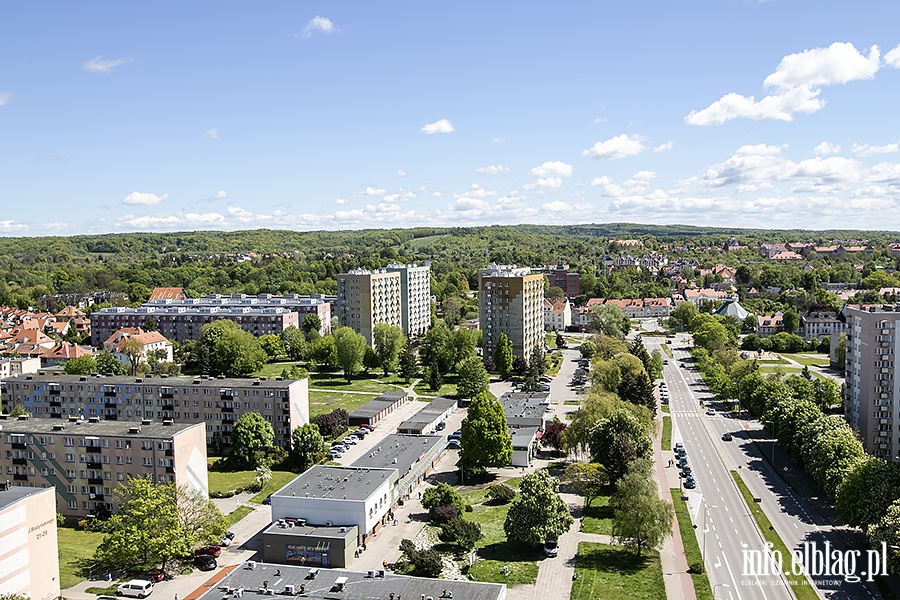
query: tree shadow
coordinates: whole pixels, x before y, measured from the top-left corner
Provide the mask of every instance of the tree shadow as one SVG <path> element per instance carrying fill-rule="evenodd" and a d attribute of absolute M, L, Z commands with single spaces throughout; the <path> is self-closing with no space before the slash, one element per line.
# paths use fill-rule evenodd
<path fill-rule="evenodd" d="M 653 558 L 645 554 L 639 557 L 634 551 L 622 548 L 602 547 L 594 547 L 579 553 L 575 560 L 576 566 L 581 569 L 595 570 L 601 572 L 633 574 L 644 569 Z"/>

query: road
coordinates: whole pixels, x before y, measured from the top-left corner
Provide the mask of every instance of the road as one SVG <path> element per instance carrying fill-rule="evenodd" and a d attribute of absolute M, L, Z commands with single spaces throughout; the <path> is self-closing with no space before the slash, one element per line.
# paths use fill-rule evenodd
<path fill-rule="evenodd" d="M 730 473 L 730 468 L 718 437 L 709 428 L 695 388 L 690 380 L 686 379 L 676 360 L 669 360 L 662 375 L 668 386 L 673 427 L 673 442 L 681 441 L 686 449 L 689 463 L 693 469 L 697 488 L 682 491 L 687 498 L 693 521 L 698 526 L 698 535 L 715 598 L 741 600 L 779 600 L 792 598 L 793 594 L 782 578 L 765 567 L 765 543 Z M 644 337 L 645 345 L 650 352 L 662 345 L 663 338 Z M 745 558 L 757 558 L 762 566 L 754 569 L 745 564 Z M 672 346 L 680 345 L 676 339 Z"/>

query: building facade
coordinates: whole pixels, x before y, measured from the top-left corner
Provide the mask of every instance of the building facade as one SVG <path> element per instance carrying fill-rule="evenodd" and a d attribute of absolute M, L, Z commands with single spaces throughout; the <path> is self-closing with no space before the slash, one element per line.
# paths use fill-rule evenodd
<path fill-rule="evenodd" d="M 519 268 L 514 265 L 493 265 L 488 268 L 479 270 L 479 318 L 482 331 L 483 351 L 485 356 L 492 356 L 502 332 L 511 341 L 514 355 L 529 360 L 535 348 L 544 348 L 544 315 L 543 274 L 531 274 L 529 268 Z"/>
<path fill-rule="evenodd" d="M 564 264 L 560 260 L 555 267 L 551 270 L 549 278 L 551 286 L 561 288 L 567 298 L 572 298 L 581 294 L 580 281 L 580 274 L 576 272 L 569 272 L 569 265 Z"/>
<path fill-rule="evenodd" d="M 410 265 L 392 264 L 387 267 L 387 272 L 398 272 L 401 277 L 401 308 L 402 326 L 407 336 L 412 337 L 424 335 L 431 326 L 431 288 L 430 265 Z"/>
<path fill-rule="evenodd" d="M 0 487 L 0 577 L 0 594 L 13 594 L 25 596 L 35 600 L 55 600 L 61 596 L 59 576 L 58 543 L 56 520 L 56 496 L 50 488 L 11 486 L 5 482 Z"/>
<path fill-rule="evenodd" d="M 85 420 L 77 419 L 57 420 L 26 418 L 0 420 L 0 465 L 5 475 L 18 485 L 41 488 L 52 487 L 56 490 L 56 511 L 73 520 L 90 515 L 108 514 L 117 508 L 113 493 L 117 486 L 133 477 L 147 477 L 156 483 L 184 484 L 204 497 L 208 497 L 207 456 L 204 429 L 201 424 L 168 424 L 148 422 L 130 423 L 103 421 L 96 417 Z"/>
<path fill-rule="evenodd" d="M 381 323 L 403 327 L 401 272 L 382 270 L 371 271 L 363 270 L 354 270 L 347 273 L 338 275 L 337 314 L 339 322 L 342 326 L 347 326 L 365 337 L 368 344 L 372 346 L 374 325 Z"/>
<path fill-rule="evenodd" d="M 292 430 L 309 422 L 308 380 L 215 378 L 211 377 L 164 377 L 52 375 L 29 375 L 5 379 L 0 384 L 3 413 L 9 414 L 14 406 L 20 405 L 35 418 L 65 420 L 71 417 L 86 419 L 96 417 L 102 420 L 139 422 L 145 419 L 191 424 L 205 423 L 207 444 L 213 448 L 219 441 L 223 447 L 229 446 L 231 432 L 237 419 L 246 412 L 257 412 L 273 426 L 276 445 L 288 448 Z"/>

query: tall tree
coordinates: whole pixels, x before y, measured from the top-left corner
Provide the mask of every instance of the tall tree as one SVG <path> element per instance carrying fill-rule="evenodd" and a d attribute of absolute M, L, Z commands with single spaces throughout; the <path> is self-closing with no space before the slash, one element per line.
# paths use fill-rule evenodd
<path fill-rule="evenodd" d="M 309 313 L 304 316 L 301 325 L 301 329 L 308 340 L 313 331 L 315 331 L 317 335 L 321 333 L 322 323 L 321 319 L 317 314 Z"/>
<path fill-rule="evenodd" d="M 202 326 L 199 345 L 207 349 L 209 356 L 209 366 L 211 374 L 223 374 L 230 377 L 238 377 L 245 376 L 260 369 L 267 359 L 267 355 L 260 347 L 257 338 L 250 333 L 241 329 L 239 325 L 227 319 L 221 319 Z"/>
<path fill-rule="evenodd" d="M 461 423 L 461 462 L 464 468 L 482 471 L 487 467 L 502 467 L 508 465 L 512 456 L 512 441 L 507 429 L 507 422 L 501 403 L 484 392 L 472 398 L 466 418 Z"/>
<path fill-rule="evenodd" d="M 629 318 L 626 316 L 620 307 L 614 304 L 604 304 L 591 307 L 590 312 L 590 327 L 591 331 L 599 332 L 622 340 L 629 331 L 631 326 Z"/>
<path fill-rule="evenodd" d="M 626 473 L 617 484 L 615 493 L 610 500 L 613 511 L 613 537 L 620 543 L 635 550 L 640 557 L 644 549 L 658 547 L 671 532 L 674 512 L 670 503 L 659 497 L 656 485 L 650 477 L 639 469 L 633 469 Z"/>
<path fill-rule="evenodd" d="M 326 446 L 318 426 L 312 422 L 294 429 L 291 438 L 291 446 L 289 457 L 293 466 L 299 469 L 301 473 L 320 462 L 326 456 Z"/>
<path fill-rule="evenodd" d="M 283 330 L 280 336 L 287 356 L 293 360 L 302 360 L 306 347 L 306 341 L 301 331 L 296 327 L 292 325 Z"/>
<path fill-rule="evenodd" d="M 472 398 L 480 393 L 487 392 L 489 388 L 489 376 L 482 362 L 479 358 L 473 356 L 464 361 L 459 368 L 459 379 L 457 385 L 457 392 L 460 397 L 465 398 Z"/>
<path fill-rule="evenodd" d="M 628 411 L 618 408 L 610 417 L 600 420 L 591 432 L 589 441 L 592 461 L 600 463 L 606 467 L 611 483 L 616 483 L 626 472 L 630 463 L 635 459 L 649 456 L 652 449 L 648 430 Z"/>
<path fill-rule="evenodd" d="M 551 539 L 556 539 L 568 530 L 574 520 L 569 511 L 568 507 L 558 494 L 559 483 L 545 471 L 537 471 L 523 477 L 520 483 L 520 493 L 510 506 L 503 528 L 508 540 L 522 544 L 537 545 Z"/>
<path fill-rule="evenodd" d="M 128 358 L 131 374 L 132 376 L 136 375 L 138 369 L 142 361 L 144 354 L 144 346 L 139 340 L 130 337 L 123 342 L 121 348 L 121 352 Z"/>
<path fill-rule="evenodd" d="M 266 354 L 269 360 L 271 361 L 287 355 L 287 352 L 282 337 L 274 334 L 265 334 L 267 335 L 260 336 L 258 340 L 260 347 Z"/>
<path fill-rule="evenodd" d="M 338 363 L 335 340 L 332 334 L 327 335 L 316 339 L 309 344 L 309 352 L 310 358 L 328 370 L 333 365 Z"/>
<path fill-rule="evenodd" d="M 63 366 L 63 371 L 65 374 L 78 375 L 89 375 L 97 372 L 97 366 L 95 358 L 89 355 L 85 355 L 76 358 L 68 359 Z"/>
<path fill-rule="evenodd" d="M 451 371 L 455 357 L 453 349 L 450 342 L 451 333 L 448 327 L 443 322 L 438 322 L 426 333 L 419 349 L 419 354 L 423 365 L 437 365 L 438 369 L 442 375 Z"/>
<path fill-rule="evenodd" d="M 512 370 L 514 359 L 512 344 L 505 333 L 500 333 L 493 357 L 495 366 L 501 378 L 505 379 Z"/>
<path fill-rule="evenodd" d="M 411 341 L 407 340 L 403 347 L 400 356 L 399 374 L 403 377 L 406 383 L 409 383 L 413 377 L 415 377 L 418 371 L 418 363 L 415 350 L 412 345 Z"/>
<path fill-rule="evenodd" d="M 246 412 L 239 417 L 230 435 L 231 457 L 235 464 L 255 469 L 262 461 L 262 457 L 268 448 L 271 448 L 274 442 L 274 431 L 272 425 L 258 413 L 252 412 Z"/>
<path fill-rule="evenodd" d="M 616 391 L 621 399 L 638 405 L 645 406 L 654 414 L 656 413 L 656 399 L 654 395 L 653 385 L 646 373 L 642 372 L 635 375 L 627 372 L 623 374 Z"/>
<path fill-rule="evenodd" d="M 337 359 L 337 361 L 343 370 L 345 376 L 349 382 L 361 367 L 367 346 L 365 337 L 357 333 L 351 327 L 341 327 L 333 334 Z"/>
<path fill-rule="evenodd" d="M 403 347 L 405 338 L 403 331 L 400 327 L 390 325 L 386 323 L 377 323 L 373 329 L 373 341 L 374 351 L 380 362 L 384 375 L 386 376 L 397 368 L 398 355 Z"/>
<path fill-rule="evenodd" d="M 561 478 L 562 482 L 567 483 L 573 487 L 585 497 L 586 506 L 590 507 L 593 499 L 601 495 L 608 483 L 608 475 L 603 465 L 596 463 L 587 463 L 575 462 L 569 464 Z"/>
<path fill-rule="evenodd" d="M 96 368 L 98 373 L 110 375 L 126 375 L 127 373 L 126 367 L 117 359 L 111 354 L 107 352 L 100 352 L 96 358 Z"/>

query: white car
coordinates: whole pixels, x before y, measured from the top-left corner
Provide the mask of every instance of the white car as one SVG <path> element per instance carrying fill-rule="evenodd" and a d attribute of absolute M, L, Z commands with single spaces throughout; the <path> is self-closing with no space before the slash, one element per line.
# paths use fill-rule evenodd
<path fill-rule="evenodd" d="M 153 590 L 153 583 L 147 580 L 134 579 L 117 586 L 117 595 L 122 596 L 127 596 L 141 598 L 145 598 L 151 594 Z"/>
<path fill-rule="evenodd" d="M 556 557 L 558 554 L 558 540 L 547 540 L 544 545 L 544 554 L 548 557 Z"/>

